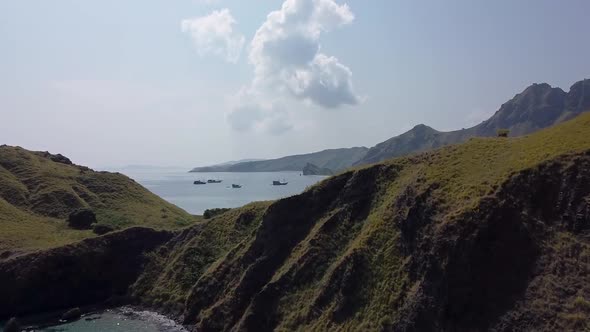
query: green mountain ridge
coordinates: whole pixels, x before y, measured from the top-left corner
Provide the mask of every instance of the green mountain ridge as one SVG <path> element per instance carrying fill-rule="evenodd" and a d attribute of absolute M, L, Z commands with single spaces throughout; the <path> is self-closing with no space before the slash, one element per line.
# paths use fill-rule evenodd
<path fill-rule="evenodd" d="M 0 150 L 0 251 L 25 251 L 62 245 L 85 238 L 95 236 L 91 231 L 70 230 L 65 221 L 70 213 L 81 208 L 90 208 L 96 213 L 98 224 L 111 226 L 116 229 L 140 225 L 157 228 L 172 229 L 189 225 L 195 221 L 195 217 L 155 195 L 131 179 L 119 173 L 97 172 L 83 166 L 74 165 L 69 159 L 61 155 L 53 155 L 47 152 L 32 152 L 22 148 L 3 145 Z"/>
<path fill-rule="evenodd" d="M 170 234 L 132 228 L 61 247 L 0 261 L 0 317 L 87 304 L 122 299 L 172 315 L 192 330 L 204 331 L 341 330 L 385 331 L 526 331 L 585 330 L 590 328 L 590 239 L 590 114 L 582 114 L 574 119 L 530 135 L 512 138 L 473 138 L 464 143 L 356 168 L 326 179 L 301 194 L 271 202 L 257 202 L 220 214 L 206 221 Z M 59 303 L 48 295 L 59 289 Z M 39 281 L 39 276 L 51 276 L 51 283 Z M 62 269 L 63 256 L 72 262 Z M 108 274 L 95 274 L 103 268 L 109 268 Z M 37 301 L 30 301 L 31 294 L 40 294 Z M 136 240 L 149 236 L 149 244 Z M 127 276 L 124 280 L 116 277 L 119 272 Z M 115 257 L 118 264 L 109 267 Z M 75 274 L 75 287 L 70 285 Z"/>
<path fill-rule="evenodd" d="M 573 120 L 528 136 L 513 138 L 474 138 L 465 143 L 355 169 L 327 179 L 299 195 L 269 203 L 255 203 L 216 217 L 198 229 L 188 230 L 172 240 L 156 253 L 132 289 L 132 293 L 143 303 L 177 317 L 196 330 L 248 331 L 295 330 L 435 331 L 524 330 L 546 331 L 587 329 L 590 312 L 590 277 L 586 272 L 590 266 L 590 114 L 584 114 Z"/>

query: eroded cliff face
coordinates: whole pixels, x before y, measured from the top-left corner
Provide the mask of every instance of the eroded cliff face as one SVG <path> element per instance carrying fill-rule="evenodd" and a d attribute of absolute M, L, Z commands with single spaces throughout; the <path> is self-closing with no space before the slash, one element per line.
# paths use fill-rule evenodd
<path fill-rule="evenodd" d="M 172 233 L 144 228 L 130 228 L 123 231 L 113 233 L 57 248 L 30 253 L 0 261 L 0 318 L 65 309 L 73 307 L 100 303 L 114 297 L 126 295 L 129 286 L 138 278 L 145 261 L 145 254 L 164 243 L 172 237 Z"/>
<path fill-rule="evenodd" d="M 590 297 L 590 250 L 588 238 L 590 223 L 590 154 L 583 153 L 558 158 L 515 174 L 493 191 L 481 197 L 474 206 L 457 210 L 439 192 L 445 185 L 426 181 L 419 172 L 409 179 L 404 166 L 399 164 L 379 165 L 339 175 L 300 195 L 278 201 L 268 206 L 249 234 L 217 260 L 192 277 L 194 283 L 186 294 L 186 301 L 174 308 L 186 324 L 200 331 L 219 330 L 246 330 L 250 331 L 332 329 L 413 331 L 534 330 L 577 329 L 587 327 L 585 318 L 590 308 L 583 302 Z M 173 254 L 177 265 L 196 254 L 177 242 L 177 249 L 167 252 L 157 261 L 166 262 L 162 257 Z M 237 227 L 244 221 L 234 217 L 230 223 Z M 168 272 L 167 280 L 180 277 L 175 272 Z"/>
<path fill-rule="evenodd" d="M 546 331 L 580 329 L 588 328 L 587 320 L 581 320 L 590 312 L 583 302 L 590 297 L 590 242 L 588 238 L 590 226 L 590 154 L 584 154 L 559 158 L 514 175 L 493 194 L 483 198 L 475 208 L 439 223 L 410 223 L 402 233 L 401 244 L 408 256 L 408 271 L 413 284 L 400 310 L 400 319 L 389 326 L 394 330 L 419 330 L 430 329 L 434 326 L 439 330 L 494 330 L 501 331 L 524 330 Z M 413 204 L 415 211 L 428 211 L 427 207 Z"/>

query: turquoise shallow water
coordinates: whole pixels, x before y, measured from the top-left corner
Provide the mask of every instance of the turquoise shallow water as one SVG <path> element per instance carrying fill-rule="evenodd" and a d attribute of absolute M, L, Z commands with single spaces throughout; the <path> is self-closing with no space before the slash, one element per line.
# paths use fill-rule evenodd
<path fill-rule="evenodd" d="M 128 307 L 120 307 L 122 308 L 111 309 L 87 315 L 76 321 L 65 324 L 55 326 L 40 328 L 36 328 L 28 331 L 51 332 L 186 332 L 187 330 L 173 321 L 159 314 L 150 311 L 134 310 Z M 4 330 L 0 324 L 0 331 Z"/>
<path fill-rule="evenodd" d="M 273 200 L 301 193 L 308 187 L 325 178 L 324 176 L 301 176 L 299 172 L 270 172 L 248 173 L 189 173 L 183 169 L 153 169 L 129 168 L 128 169 L 116 170 L 130 177 L 159 196 L 193 214 L 202 214 L 206 208 L 232 208 L 242 206 L 252 201 Z M 205 181 L 209 179 L 222 179 L 222 183 L 216 184 L 194 185 L 195 180 Z M 272 180 L 288 181 L 288 186 L 272 186 Z M 231 183 L 243 185 L 240 189 L 231 189 Z"/>

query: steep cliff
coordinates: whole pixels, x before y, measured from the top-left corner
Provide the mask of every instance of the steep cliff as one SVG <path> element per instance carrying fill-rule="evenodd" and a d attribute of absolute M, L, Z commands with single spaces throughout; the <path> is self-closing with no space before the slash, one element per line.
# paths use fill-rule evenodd
<path fill-rule="evenodd" d="M 140 301 L 168 312 L 200 331 L 221 330 L 247 330 L 251 331 L 333 329 L 414 331 L 535 330 L 587 330 L 590 311 L 590 241 L 590 115 L 584 115 L 560 125 L 523 138 L 476 138 L 466 143 L 350 171 L 328 179 L 297 196 L 234 210 L 182 233 L 153 255 L 144 273 L 133 287 L 133 293 Z"/>

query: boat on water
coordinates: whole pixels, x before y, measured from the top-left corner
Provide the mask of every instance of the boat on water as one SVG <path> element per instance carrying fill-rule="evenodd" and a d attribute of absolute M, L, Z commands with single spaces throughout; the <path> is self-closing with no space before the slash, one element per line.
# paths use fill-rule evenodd
<path fill-rule="evenodd" d="M 242 185 L 234 184 L 232 184 L 232 188 L 236 189 L 237 188 L 242 188 Z"/>
<path fill-rule="evenodd" d="M 206 182 L 198 180 L 197 180 L 193 182 L 193 184 L 198 185 L 206 184 Z"/>
<path fill-rule="evenodd" d="M 208 182 L 206 183 L 221 183 L 222 181 L 223 180 L 210 179 L 206 181 Z"/>
<path fill-rule="evenodd" d="M 277 186 L 283 185 L 287 185 L 289 183 L 287 182 L 283 182 L 275 180 L 276 181 L 273 181 L 272 185 Z"/>

